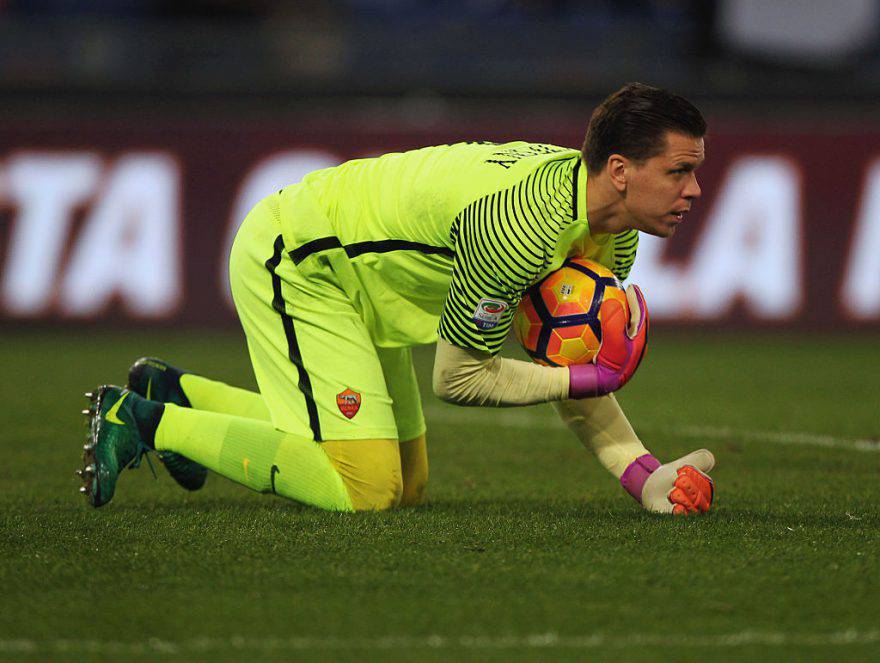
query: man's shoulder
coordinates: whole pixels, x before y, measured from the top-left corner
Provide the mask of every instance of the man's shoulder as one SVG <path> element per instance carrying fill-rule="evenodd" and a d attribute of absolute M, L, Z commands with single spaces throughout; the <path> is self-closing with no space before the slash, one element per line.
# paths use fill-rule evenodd
<path fill-rule="evenodd" d="M 538 143 L 522 141 L 516 141 L 494 145 L 486 160 L 487 164 L 494 164 L 506 169 L 510 169 L 519 165 L 529 166 L 533 168 L 538 167 L 548 162 L 570 158 L 578 154 L 578 151 L 572 148 L 564 147 L 546 143 Z"/>
<path fill-rule="evenodd" d="M 435 145 L 414 149 L 404 152 L 388 154 L 406 157 L 433 157 L 447 159 L 461 158 L 470 160 L 477 158 L 483 163 L 498 166 L 503 169 L 508 169 L 523 162 L 528 162 L 535 165 L 547 161 L 575 156 L 580 153 L 578 149 L 545 143 L 516 140 L 501 142 L 477 140 Z"/>

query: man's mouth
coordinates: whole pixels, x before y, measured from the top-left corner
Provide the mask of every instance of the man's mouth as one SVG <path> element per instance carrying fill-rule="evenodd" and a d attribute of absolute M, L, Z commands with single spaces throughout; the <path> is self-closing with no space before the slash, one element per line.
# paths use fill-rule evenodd
<path fill-rule="evenodd" d="M 690 210 L 687 209 L 683 210 L 674 211 L 670 212 L 670 215 L 677 219 L 678 222 L 681 222 L 689 211 Z"/>

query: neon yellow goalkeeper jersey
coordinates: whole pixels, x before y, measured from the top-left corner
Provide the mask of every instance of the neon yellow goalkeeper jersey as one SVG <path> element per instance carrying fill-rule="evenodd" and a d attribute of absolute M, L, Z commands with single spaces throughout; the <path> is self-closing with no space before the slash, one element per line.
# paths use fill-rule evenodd
<path fill-rule="evenodd" d="M 280 191 L 280 218 L 285 249 L 301 271 L 317 278 L 329 278 L 328 268 L 360 312 L 376 346 L 395 347 L 431 343 L 439 336 L 455 345 L 495 354 L 500 350 L 523 292 L 532 284 L 561 265 L 566 257 L 577 255 L 597 260 L 625 279 L 634 260 L 638 239 L 636 230 L 615 235 L 591 236 L 586 215 L 586 169 L 577 150 L 545 144 L 514 142 L 504 144 L 468 143 L 438 146 L 355 161 L 311 173 L 300 183 Z"/>

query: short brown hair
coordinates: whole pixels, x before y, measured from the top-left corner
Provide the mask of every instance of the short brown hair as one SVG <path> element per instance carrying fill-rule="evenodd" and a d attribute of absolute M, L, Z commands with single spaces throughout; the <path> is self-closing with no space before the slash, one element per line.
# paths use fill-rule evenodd
<path fill-rule="evenodd" d="M 665 135 L 670 131 L 684 134 L 695 138 L 704 137 L 707 125 L 700 111 L 686 99 L 669 91 L 640 83 L 629 83 L 603 100 L 591 116 L 582 150 L 583 158 L 590 172 L 600 172 L 604 167 L 610 155 L 616 153 L 637 161 L 643 161 L 662 152 L 665 148 Z"/>

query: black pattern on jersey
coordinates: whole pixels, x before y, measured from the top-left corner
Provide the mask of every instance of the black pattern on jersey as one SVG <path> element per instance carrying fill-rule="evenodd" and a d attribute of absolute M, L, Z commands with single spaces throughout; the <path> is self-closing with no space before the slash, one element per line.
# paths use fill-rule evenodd
<path fill-rule="evenodd" d="M 494 152 L 491 156 L 494 158 L 486 159 L 486 163 L 496 164 L 506 169 L 508 169 L 522 158 L 567 151 L 567 148 L 547 144 L 534 143 L 501 150 Z"/>
<path fill-rule="evenodd" d="M 452 226 L 450 238 L 455 248 L 453 277 L 440 322 L 439 335 L 453 345 L 477 349 L 494 354 L 500 350 L 524 290 L 532 284 L 551 262 L 560 232 L 571 222 L 572 198 L 576 182 L 573 178 L 576 159 L 566 157 L 545 163 L 512 188 L 493 193 L 472 203 L 457 216 Z M 483 297 L 503 302 L 508 306 L 494 327 L 481 330 L 474 321 L 475 310 Z"/>
<path fill-rule="evenodd" d="M 635 259 L 639 239 L 637 230 L 630 230 L 614 236 L 614 265 L 611 269 L 617 277 L 622 281 L 628 277 Z"/>

